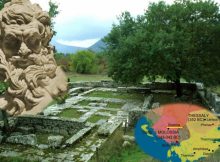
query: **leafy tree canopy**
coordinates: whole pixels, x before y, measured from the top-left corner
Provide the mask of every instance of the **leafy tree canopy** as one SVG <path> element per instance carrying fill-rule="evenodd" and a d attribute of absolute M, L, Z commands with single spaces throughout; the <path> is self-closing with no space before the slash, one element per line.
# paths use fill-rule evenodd
<path fill-rule="evenodd" d="M 97 67 L 96 66 L 96 57 L 95 53 L 91 52 L 93 51 L 89 51 L 83 50 L 85 51 L 79 51 L 74 55 L 72 55 L 72 59 L 74 68 L 77 73 L 86 74 L 90 74 L 95 72 L 93 71 L 95 71 Z"/>
<path fill-rule="evenodd" d="M 0 10 L 3 8 L 5 3 L 10 2 L 10 0 L 0 0 Z"/>
<path fill-rule="evenodd" d="M 219 6 L 211 0 L 204 1 L 198 0 L 193 1 L 189 0 L 176 0 L 173 4 L 169 5 L 162 1 L 158 3 L 151 3 L 145 13 L 146 14 L 134 18 L 127 12 L 123 13 L 119 19 L 119 25 L 114 25 L 110 33 L 104 39 L 107 45 L 107 50 L 109 61 L 109 74 L 117 81 L 125 83 L 135 83 L 139 82 L 146 76 L 154 81 L 158 77 L 162 77 L 170 81 L 175 82 L 178 88 L 177 95 L 181 96 L 180 85 L 180 78 L 183 78 L 188 81 L 198 81 L 207 84 L 220 84 L 220 54 L 220 19 Z"/>

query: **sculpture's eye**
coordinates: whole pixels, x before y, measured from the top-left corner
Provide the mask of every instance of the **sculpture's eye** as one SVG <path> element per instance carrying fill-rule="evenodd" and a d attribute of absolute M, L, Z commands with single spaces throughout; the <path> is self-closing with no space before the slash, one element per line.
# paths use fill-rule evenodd
<path fill-rule="evenodd" d="M 15 52 L 19 50 L 21 45 L 21 42 L 15 35 L 11 34 L 7 34 L 5 37 L 3 44 L 4 48 L 8 50 L 15 51 Z"/>
<path fill-rule="evenodd" d="M 33 52 L 38 53 L 40 52 L 41 46 L 41 41 L 39 33 L 35 32 L 35 33 L 30 34 L 28 38 L 26 38 L 26 41 L 25 41 L 29 49 L 31 49 Z"/>

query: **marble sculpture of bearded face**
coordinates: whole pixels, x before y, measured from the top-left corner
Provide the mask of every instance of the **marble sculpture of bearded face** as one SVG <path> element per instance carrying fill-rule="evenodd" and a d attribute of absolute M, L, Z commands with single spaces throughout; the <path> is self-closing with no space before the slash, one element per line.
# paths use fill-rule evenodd
<path fill-rule="evenodd" d="M 62 71 L 56 64 L 53 53 L 53 47 L 49 45 L 49 43 L 53 35 L 53 33 L 50 27 L 50 18 L 48 13 L 42 11 L 39 5 L 30 3 L 29 0 L 13 0 L 6 4 L 4 8 L 0 12 L 0 79 L 9 83 L 9 87 L 4 96 L 0 98 L 0 107 L 12 114 L 35 114 L 39 112 L 57 95 L 67 90 L 67 80 L 65 75 Z"/>

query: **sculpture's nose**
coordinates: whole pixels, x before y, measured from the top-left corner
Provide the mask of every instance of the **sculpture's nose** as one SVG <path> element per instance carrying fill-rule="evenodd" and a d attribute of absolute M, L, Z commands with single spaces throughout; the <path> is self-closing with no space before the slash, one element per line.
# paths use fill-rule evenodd
<path fill-rule="evenodd" d="M 24 55 L 22 56 L 28 55 L 32 52 L 31 51 L 24 42 L 22 42 L 19 50 L 19 55 Z"/>

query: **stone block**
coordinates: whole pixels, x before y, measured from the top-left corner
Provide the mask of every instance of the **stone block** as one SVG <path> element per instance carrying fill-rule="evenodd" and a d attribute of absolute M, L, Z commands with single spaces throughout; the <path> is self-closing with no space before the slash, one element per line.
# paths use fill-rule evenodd
<path fill-rule="evenodd" d="M 137 121 L 144 115 L 145 115 L 145 113 L 149 110 L 131 110 L 133 111 L 129 111 L 128 120 L 128 124 L 130 127 L 134 127 L 135 126 Z"/>
<path fill-rule="evenodd" d="M 124 135 L 123 137 L 124 141 L 135 142 L 135 140 L 134 136 Z"/>
<path fill-rule="evenodd" d="M 62 136 L 50 136 L 49 135 L 48 140 L 49 147 L 54 148 L 59 148 L 61 145 L 64 137 Z"/>
<path fill-rule="evenodd" d="M 72 145 L 73 144 L 80 139 L 87 133 L 92 129 L 92 127 L 89 127 L 85 128 L 79 131 L 70 138 L 67 140 L 66 140 L 65 144 L 68 145 Z"/>
<path fill-rule="evenodd" d="M 152 94 L 148 96 L 147 96 L 144 101 L 142 108 L 145 109 L 149 109 L 153 100 L 153 95 Z"/>
<path fill-rule="evenodd" d="M 155 102 L 157 103 L 153 103 L 151 107 L 152 109 L 157 108 L 159 108 L 160 104 L 159 102 Z"/>
<path fill-rule="evenodd" d="M 37 143 L 37 139 L 35 134 L 31 134 L 27 135 L 23 135 L 11 136 L 6 139 L 6 142 L 14 144 L 18 144 L 27 145 L 35 146 Z"/>
<path fill-rule="evenodd" d="M 220 97 L 216 96 L 215 101 L 214 109 L 217 114 L 220 114 Z"/>
<path fill-rule="evenodd" d="M 107 122 L 100 126 L 97 132 L 99 134 L 97 135 L 104 136 L 109 136 L 114 133 L 114 131 L 123 123 L 120 121 L 116 121 L 111 123 L 109 122 Z"/>

